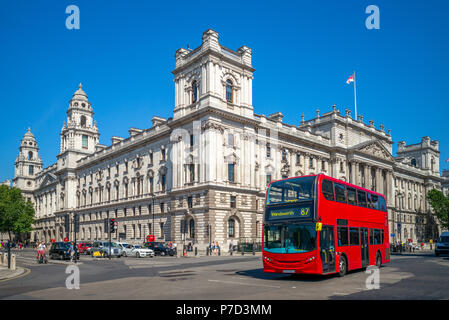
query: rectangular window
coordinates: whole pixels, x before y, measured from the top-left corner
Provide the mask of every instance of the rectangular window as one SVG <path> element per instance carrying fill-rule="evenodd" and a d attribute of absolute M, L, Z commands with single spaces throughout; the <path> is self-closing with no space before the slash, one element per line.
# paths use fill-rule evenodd
<path fill-rule="evenodd" d="M 228 164 L 228 181 L 230 182 L 234 182 L 234 166 L 236 165 L 232 164 Z"/>
<path fill-rule="evenodd" d="M 163 175 L 161 177 L 161 183 L 162 191 L 165 192 L 166 186 L 166 177 L 167 176 Z"/>
<path fill-rule="evenodd" d="M 231 208 L 236 208 L 236 196 L 231 196 L 230 199 L 230 204 Z"/>
<path fill-rule="evenodd" d="M 266 177 L 266 182 L 267 186 L 270 184 L 272 179 L 271 178 L 271 174 L 267 174 Z"/>
<path fill-rule="evenodd" d="M 193 206 L 193 200 L 192 196 L 189 196 L 187 200 L 188 200 L 188 208 L 192 208 Z"/>
<path fill-rule="evenodd" d="M 374 244 L 377 245 L 381 244 L 382 243 L 381 238 L 381 230 L 379 229 L 374 229 Z"/>
<path fill-rule="evenodd" d="M 378 203 L 379 197 L 380 196 L 376 195 L 370 193 L 367 193 L 368 207 L 372 209 L 378 209 Z"/>
<path fill-rule="evenodd" d="M 166 150 L 164 149 L 161 150 L 162 157 L 162 161 L 165 161 L 166 159 Z"/>
<path fill-rule="evenodd" d="M 347 187 L 347 192 L 348 204 L 355 205 L 357 205 L 356 193 L 356 189 L 349 187 Z"/>
<path fill-rule="evenodd" d="M 379 210 L 386 212 L 387 212 L 387 209 L 385 199 L 384 197 L 379 197 L 378 206 L 379 206 L 378 209 Z M 416 208 L 416 205 L 415 206 Z"/>
<path fill-rule="evenodd" d="M 338 202 L 346 203 L 346 197 L 345 190 L 345 186 L 341 184 L 335 183 L 334 185 L 335 191 L 335 195 L 337 203 Z"/>
<path fill-rule="evenodd" d="M 334 194 L 333 185 L 332 181 L 328 180 L 322 180 L 322 191 L 323 195 L 327 200 L 334 201 Z"/>
<path fill-rule="evenodd" d="M 360 245 L 359 240 L 359 228 L 350 228 L 349 232 L 350 234 L 350 245 Z"/>
<path fill-rule="evenodd" d="M 358 204 L 358 205 L 363 207 L 367 207 L 366 194 L 366 192 L 359 190 L 357 190 Z"/>
<path fill-rule="evenodd" d="M 149 153 L 149 160 L 151 166 L 153 163 L 153 153 Z"/>
<path fill-rule="evenodd" d="M 232 147 L 234 146 L 234 138 L 233 134 L 228 134 L 228 145 Z"/>
<path fill-rule="evenodd" d="M 271 148 L 269 144 L 267 144 L 266 151 L 266 156 L 267 158 L 271 158 Z"/>
<path fill-rule="evenodd" d="M 29 175 L 33 175 L 34 173 L 34 166 L 33 165 L 29 165 Z"/>
<path fill-rule="evenodd" d="M 348 227 L 337 226 L 337 234 L 338 246 L 344 246 L 349 244 L 349 231 Z"/>
<path fill-rule="evenodd" d="M 165 209 L 164 203 L 160 203 L 160 209 L 161 213 L 164 213 L 164 209 Z"/>
<path fill-rule="evenodd" d="M 193 147 L 194 145 L 194 136 L 192 133 L 190 136 L 190 147 Z"/>
<path fill-rule="evenodd" d="M 83 148 L 87 149 L 88 147 L 88 136 L 86 135 L 82 135 L 82 148 Z"/>
<path fill-rule="evenodd" d="M 160 222 L 160 234 L 162 238 L 164 234 L 163 228 L 164 230 L 164 222 Z"/>

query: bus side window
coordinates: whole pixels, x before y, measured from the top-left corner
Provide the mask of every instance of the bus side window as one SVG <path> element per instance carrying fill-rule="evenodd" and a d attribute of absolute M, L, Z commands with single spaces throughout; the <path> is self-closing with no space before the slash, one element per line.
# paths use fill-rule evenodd
<path fill-rule="evenodd" d="M 348 245 L 349 241 L 349 232 L 348 227 L 341 226 L 337 226 L 337 234 L 338 246 L 344 246 Z"/>
<path fill-rule="evenodd" d="M 374 244 L 378 245 L 381 244 L 381 234 L 380 229 L 374 229 Z"/>
<path fill-rule="evenodd" d="M 350 228 L 349 232 L 350 234 L 350 245 L 360 245 L 359 238 L 359 228 Z"/>
<path fill-rule="evenodd" d="M 340 184 L 336 183 L 334 184 L 335 190 L 336 201 L 339 202 L 346 203 L 346 198 L 345 185 Z"/>
<path fill-rule="evenodd" d="M 324 179 L 322 181 L 322 193 L 326 200 L 334 201 L 334 194 L 333 185 L 332 181 Z"/>
<path fill-rule="evenodd" d="M 356 189 L 349 187 L 347 187 L 347 192 L 348 204 L 355 205 L 357 205 L 356 193 Z"/>
<path fill-rule="evenodd" d="M 371 227 L 369 230 L 369 240 L 371 245 L 375 244 L 374 243 L 374 235 L 373 230 Z"/>
<path fill-rule="evenodd" d="M 379 205 L 378 210 L 380 210 L 386 212 L 387 212 L 386 204 L 385 199 L 384 197 L 379 197 L 379 202 L 378 200 Z"/>
<path fill-rule="evenodd" d="M 372 208 L 378 210 L 379 210 L 379 198 L 381 198 L 377 195 L 373 194 L 371 194 L 371 200 Z"/>
<path fill-rule="evenodd" d="M 367 204 L 368 208 L 369 208 L 373 209 L 374 207 L 372 203 L 372 198 L 371 200 L 372 194 L 368 192 L 367 195 Z"/>
<path fill-rule="evenodd" d="M 366 192 L 359 190 L 357 190 L 358 204 L 358 205 L 363 207 L 367 207 L 366 194 Z"/>

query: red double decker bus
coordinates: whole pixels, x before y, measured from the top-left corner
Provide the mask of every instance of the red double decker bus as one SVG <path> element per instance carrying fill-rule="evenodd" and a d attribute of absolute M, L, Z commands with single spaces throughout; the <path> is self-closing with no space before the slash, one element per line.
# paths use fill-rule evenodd
<path fill-rule="evenodd" d="M 263 243 L 263 263 L 265 272 L 317 274 L 326 274 L 337 273 L 341 276 L 345 275 L 347 271 L 366 267 L 370 265 L 380 265 L 390 261 L 387 205 L 383 195 L 322 174 L 284 179 L 272 182 L 267 188 L 264 220 Z"/>

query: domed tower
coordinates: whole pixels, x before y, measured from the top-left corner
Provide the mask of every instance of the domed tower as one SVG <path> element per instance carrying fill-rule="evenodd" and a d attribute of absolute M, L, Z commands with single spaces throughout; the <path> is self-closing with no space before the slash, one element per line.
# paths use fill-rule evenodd
<path fill-rule="evenodd" d="M 21 189 L 25 197 L 32 199 L 31 193 L 35 188 L 35 178 L 36 174 L 42 170 L 42 162 L 41 158 L 38 153 L 39 149 L 36 141 L 34 136 L 28 128 L 28 130 L 21 141 L 21 144 L 19 148 L 19 154 L 15 162 L 15 172 L 13 182 L 13 186 Z"/>
<path fill-rule="evenodd" d="M 61 131 L 61 141 L 60 152 L 61 154 L 67 151 L 78 151 L 82 156 L 93 153 L 95 151 L 95 147 L 99 142 L 99 133 L 96 124 L 93 120 L 93 115 L 94 113 L 91 104 L 88 100 L 87 94 L 83 90 L 80 82 L 78 90 L 74 93 L 67 111 L 67 121 L 65 122 Z"/>

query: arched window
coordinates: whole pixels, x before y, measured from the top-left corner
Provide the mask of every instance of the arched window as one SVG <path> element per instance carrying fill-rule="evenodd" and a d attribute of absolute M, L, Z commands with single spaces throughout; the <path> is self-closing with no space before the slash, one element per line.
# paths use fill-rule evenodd
<path fill-rule="evenodd" d="M 196 80 L 192 82 L 192 103 L 195 103 L 197 101 L 198 97 L 198 85 Z"/>
<path fill-rule="evenodd" d="M 416 167 L 417 165 L 416 159 L 414 157 L 411 161 L 411 165 Z"/>
<path fill-rule="evenodd" d="M 235 237 L 235 220 L 231 218 L 231 219 L 228 220 L 228 237 L 232 238 Z"/>
<path fill-rule="evenodd" d="M 81 117 L 81 127 L 86 127 L 86 118 L 83 114 Z"/>
<path fill-rule="evenodd" d="M 194 219 L 191 219 L 189 222 L 189 234 L 190 238 L 195 238 L 195 223 Z"/>
<path fill-rule="evenodd" d="M 227 102 L 233 103 L 233 86 L 232 81 L 228 79 L 226 82 L 226 98 Z"/>
<path fill-rule="evenodd" d="M 30 151 L 28 153 L 28 160 L 31 160 L 33 157 L 33 153 L 34 152 Z"/>

